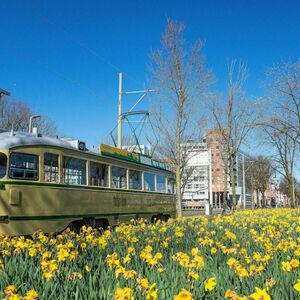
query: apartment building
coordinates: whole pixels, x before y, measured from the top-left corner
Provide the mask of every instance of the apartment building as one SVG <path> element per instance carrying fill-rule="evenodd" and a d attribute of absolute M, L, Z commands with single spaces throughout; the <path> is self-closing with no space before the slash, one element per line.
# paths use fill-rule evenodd
<path fill-rule="evenodd" d="M 223 162 L 224 151 L 222 133 L 221 131 L 215 128 L 207 128 L 205 131 L 205 140 L 207 147 L 211 150 L 212 170 L 212 201 L 211 201 L 213 208 L 221 208 L 223 204 L 224 200 L 224 160 Z M 229 190 L 229 177 L 227 185 Z"/>
<path fill-rule="evenodd" d="M 203 208 L 205 203 L 209 200 L 209 151 L 207 147 L 206 143 L 194 143 L 192 140 L 187 143 L 182 145 L 182 148 L 187 162 L 183 178 L 184 191 L 183 195 L 182 204 L 183 209 L 199 209 Z"/>
<path fill-rule="evenodd" d="M 196 143 L 192 141 L 182 145 L 182 151 L 187 157 L 187 163 L 185 167 L 185 176 L 183 176 L 184 193 L 183 194 L 182 207 L 185 209 L 194 209 L 203 208 L 205 204 L 208 200 L 211 204 L 213 209 L 222 209 L 225 197 L 224 192 L 224 146 L 222 132 L 215 128 L 207 128 L 205 131 L 205 137 L 201 143 Z M 235 188 L 237 203 L 237 207 L 251 207 L 252 201 L 252 194 L 250 190 L 246 188 L 245 180 L 243 175 L 244 153 L 238 152 L 234 159 Z M 232 201 L 232 187 L 229 174 L 228 173 L 227 186 L 227 202 L 231 207 Z M 244 186 L 245 188 L 245 196 L 244 193 Z"/>

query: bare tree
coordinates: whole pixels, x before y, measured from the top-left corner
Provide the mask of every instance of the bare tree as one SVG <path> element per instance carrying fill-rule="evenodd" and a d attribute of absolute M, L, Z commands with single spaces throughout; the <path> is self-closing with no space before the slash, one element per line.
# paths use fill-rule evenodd
<path fill-rule="evenodd" d="M 268 69 L 266 83 L 265 83 L 267 90 L 267 97 L 276 111 L 280 111 L 284 113 L 284 116 L 288 116 L 288 119 L 280 117 L 281 113 L 277 115 L 277 123 L 283 123 L 281 124 L 284 128 L 288 128 L 291 138 L 296 138 L 298 143 L 300 143 L 300 71 L 300 59 L 296 62 L 289 62 L 285 63 L 277 64 L 272 67 Z"/>
<path fill-rule="evenodd" d="M 29 126 L 29 122 L 30 116 L 35 115 L 31 108 L 27 105 L 19 101 L 8 98 L 2 97 L 0 100 L 0 129 L 10 130 L 12 129 L 16 131 L 28 131 Z M 38 127 L 40 133 L 47 135 L 52 136 L 56 134 L 56 128 L 54 122 L 47 117 L 42 114 L 40 119 L 35 121 L 36 127 Z"/>
<path fill-rule="evenodd" d="M 290 202 L 291 207 L 295 208 L 295 192 L 294 171 L 299 149 L 300 137 L 300 61 L 295 63 L 291 62 L 283 63 L 275 65 L 267 71 L 266 82 L 265 80 L 266 92 L 265 98 L 269 108 L 269 114 L 263 117 L 259 124 L 263 131 L 266 144 L 272 148 L 273 155 L 272 158 L 276 166 L 277 170 L 285 179 L 288 185 Z"/>
<path fill-rule="evenodd" d="M 256 104 L 246 99 L 244 91 L 244 84 L 247 77 L 247 66 L 242 62 L 237 62 L 236 60 L 232 60 L 228 66 L 228 93 L 227 98 L 224 102 L 221 98 L 216 98 L 212 103 L 212 111 L 216 125 L 222 139 L 223 148 L 222 155 L 224 166 L 224 193 L 223 212 L 225 212 L 227 205 L 227 193 L 228 189 L 227 184 L 229 174 L 232 192 L 232 202 L 233 210 L 235 210 L 237 202 L 236 197 L 236 183 L 234 167 L 238 152 L 241 146 L 245 141 L 250 131 L 253 127 L 254 121 L 256 117 Z"/>
<path fill-rule="evenodd" d="M 271 177 L 274 172 L 274 168 L 272 167 L 271 162 L 267 157 L 259 156 L 255 157 L 249 158 L 245 161 L 245 169 L 246 181 L 250 189 L 256 192 L 258 201 L 259 192 L 262 196 L 262 206 L 266 206 L 265 193 L 267 189 L 268 184 L 270 183 Z"/>
<path fill-rule="evenodd" d="M 298 143 L 298 132 L 296 131 L 291 132 L 289 124 L 291 122 L 290 118 L 291 112 L 284 111 L 280 110 L 271 117 L 262 123 L 261 126 L 265 139 L 265 143 L 269 145 L 273 150 L 273 154 L 271 158 L 275 165 L 277 171 L 285 178 L 287 182 L 289 187 L 289 191 L 290 203 L 291 208 L 295 208 L 295 192 L 294 177 L 294 173 L 296 158 L 297 151 L 299 146 Z M 281 112 L 280 116 L 277 114 Z"/>
<path fill-rule="evenodd" d="M 281 193 L 285 195 L 289 198 L 290 196 L 290 191 L 289 182 L 285 179 L 287 178 L 282 177 L 282 178 L 279 184 L 279 189 Z M 295 204 L 299 205 L 300 203 L 300 183 L 294 177 L 295 198 Z"/>
<path fill-rule="evenodd" d="M 182 188 L 182 181 L 184 169 L 186 165 L 188 156 L 183 153 L 182 144 L 186 143 L 192 136 L 195 141 L 200 135 L 201 127 L 199 126 L 200 112 L 203 105 L 202 98 L 211 81 L 211 73 L 205 70 L 202 54 L 203 44 L 202 42 L 197 43 L 188 48 L 184 39 L 184 24 L 169 20 L 167 26 L 162 36 L 161 45 L 161 49 L 155 50 L 151 52 L 151 57 L 152 65 L 150 70 L 152 74 L 152 85 L 156 90 L 156 98 L 152 115 L 154 117 L 157 131 L 157 136 L 159 136 L 160 147 L 157 149 L 161 155 L 170 159 L 174 167 L 176 176 L 177 208 L 178 216 L 181 216 Z"/>

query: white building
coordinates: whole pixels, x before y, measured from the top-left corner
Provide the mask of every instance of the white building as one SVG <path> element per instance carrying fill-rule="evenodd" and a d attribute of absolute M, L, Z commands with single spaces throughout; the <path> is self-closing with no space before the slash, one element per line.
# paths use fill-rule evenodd
<path fill-rule="evenodd" d="M 150 156 L 152 151 L 151 146 L 152 145 L 139 145 L 135 144 L 137 145 L 126 145 L 122 146 L 122 149 L 126 150 L 130 152 L 140 153 L 144 155 Z"/>
<path fill-rule="evenodd" d="M 209 198 L 209 151 L 205 143 L 194 143 L 193 142 L 182 145 L 183 151 L 187 157 L 187 161 L 183 178 L 184 190 L 183 196 L 182 203 L 183 208 L 192 209 L 196 209 L 203 208 L 205 203 Z"/>

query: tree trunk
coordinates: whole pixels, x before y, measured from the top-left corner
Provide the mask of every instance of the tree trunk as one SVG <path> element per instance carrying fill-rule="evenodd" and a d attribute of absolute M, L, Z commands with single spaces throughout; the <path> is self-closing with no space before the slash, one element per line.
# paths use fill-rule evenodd
<path fill-rule="evenodd" d="M 256 201 L 257 207 L 261 207 L 260 201 L 259 198 L 259 193 L 258 189 L 255 190 L 256 194 Z"/>
<path fill-rule="evenodd" d="M 228 145 L 226 145 L 226 152 L 224 158 L 224 180 L 223 185 L 224 183 L 224 188 L 223 204 L 223 208 L 222 213 L 225 213 L 228 205 L 227 200 L 227 190 L 228 172 Z"/>
<path fill-rule="evenodd" d="M 183 109 L 183 103 L 181 102 L 179 107 L 178 110 L 177 118 L 176 139 L 176 183 L 177 203 L 176 202 L 177 209 L 177 217 L 181 217 L 182 215 L 182 200 L 181 179 L 181 136 Z"/>
<path fill-rule="evenodd" d="M 295 198 L 294 183 L 294 179 L 292 174 L 290 172 L 289 174 L 288 183 L 289 189 L 290 203 L 290 207 L 294 209 L 295 207 Z"/>
<path fill-rule="evenodd" d="M 236 199 L 236 192 L 234 170 L 234 161 L 231 155 L 230 157 L 230 178 L 231 182 L 232 196 L 232 203 L 233 211 L 237 210 L 236 209 L 236 204 L 237 206 Z"/>
<path fill-rule="evenodd" d="M 177 165 L 176 168 L 176 192 L 177 198 L 176 203 L 177 217 L 181 217 L 182 215 L 182 199 L 181 186 L 181 182 L 180 177 L 181 179 L 180 172 L 180 166 Z"/>
<path fill-rule="evenodd" d="M 262 197 L 262 203 L 263 207 L 266 207 L 266 205 L 265 192 L 263 191 L 261 191 Z"/>

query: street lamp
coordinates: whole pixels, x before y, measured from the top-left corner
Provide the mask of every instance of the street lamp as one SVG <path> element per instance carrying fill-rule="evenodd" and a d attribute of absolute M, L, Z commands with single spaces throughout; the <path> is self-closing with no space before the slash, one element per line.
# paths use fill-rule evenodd
<path fill-rule="evenodd" d="M 33 119 L 41 118 L 41 116 L 39 115 L 32 115 L 34 116 L 30 116 L 29 125 L 29 133 L 32 133 L 32 123 Z"/>
<path fill-rule="evenodd" d="M 0 99 L 1 99 L 3 95 L 10 96 L 10 92 L 9 92 L 5 90 L 0 88 Z"/>

